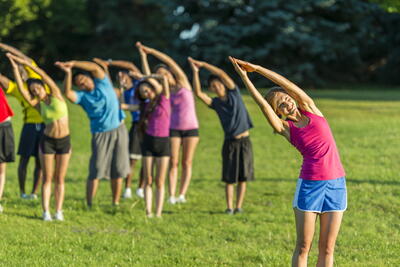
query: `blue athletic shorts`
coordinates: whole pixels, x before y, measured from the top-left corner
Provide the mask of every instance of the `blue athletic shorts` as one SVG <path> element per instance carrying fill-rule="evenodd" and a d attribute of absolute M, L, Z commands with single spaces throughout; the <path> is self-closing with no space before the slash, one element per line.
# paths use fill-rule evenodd
<path fill-rule="evenodd" d="M 295 193 L 293 201 L 293 207 L 303 211 L 315 212 L 319 213 L 341 211 L 345 211 L 347 207 L 347 194 L 345 176 L 340 178 L 331 180 L 305 180 L 300 178 L 298 179 Z"/>

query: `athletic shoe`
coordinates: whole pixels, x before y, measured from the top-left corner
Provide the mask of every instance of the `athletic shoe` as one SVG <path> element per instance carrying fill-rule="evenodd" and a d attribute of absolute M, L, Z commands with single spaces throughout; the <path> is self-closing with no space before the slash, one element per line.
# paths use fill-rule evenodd
<path fill-rule="evenodd" d="M 63 211 L 57 211 L 55 214 L 54 219 L 58 221 L 64 221 Z"/>
<path fill-rule="evenodd" d="M 23 193 L 21 195 L 22 200 L 23 199 L 29 199 L 29 196 L 27 194 Z"/>
<path fill-rule="evenodd" d="M 233 215 L 234 213 L 235 212 L 231 209 L 227 209 L 226 208 L 225 213 L 229 215 Z"/>
<path fill-rule="evenodd" d="M 239 208 L 237 208 L 234 210 L 234 214 L 241 213 L 243 213 L 243 209 Z"/>
<path fill-rule="evenodd" d="M 153 218 L 155 216 L 151 213 L 146 215 L 148 219 L 149 218 Z"/>
<path fill-rule="evenodd" d="M 132 193 L 131 188 L 126 188 L 123 195 L 123 198 L 128 199 L 132 198 Z"/>
<path fill-rule="evenodd" d="M 141 188 L 137 188 L 136 193 L 136 195 L 140 198 L 144 198 L 144 190 Z"/>
<path fill-rule="evenodd" d="M 43 220 L 46 221 L 52 221 L 52 218 L 50 212 L 46 211 L 44 212 L 43 213 Z"/>
<path fill-rule="evenodd" d="M 29 197 L 29 199 L 34 200 L 38 198 L 36 194 L 30 194 Z"/>
<path fill-rule="evenodd" d="M 0 212 L 1 214 L 4 210 L 1 204 L 0 205 Z"/>
<path fill-rule="evenodd" d="M 177 199 L 175 197 L 171 196 L 168 201 L 170 204 L 175 205 L 177 203 Z"/>
<path fill-rule="evenodd" d="M 176 203 L 186 203 L 186 200 L 184 195 L 180 195 L 176 200 Z"/>

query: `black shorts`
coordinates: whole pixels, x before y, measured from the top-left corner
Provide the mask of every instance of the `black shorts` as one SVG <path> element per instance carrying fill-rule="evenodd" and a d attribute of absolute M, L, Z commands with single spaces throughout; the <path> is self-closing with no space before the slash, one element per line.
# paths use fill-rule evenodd
<path fill-rule="evenodd" d="M 178 137 L 182 138 L 189 137 L 198 137 L 199 135 L 199 131 L 198 129 L 186 130 L 180 130 L 170 129 L 170 137 Z"/>
<path fill-rule="evenodd" d="M 133 121 L 129 132 L 129 155 L 130 159 L 141 159 L 142 155 L 141 146 L 142 141 L 143 143 L 143 137 L 138 127 L 138 123 Z"/>
<path fill-rule="evenodd" d="M 246 137 L 239 139 L 225 139 L 223 146 L 222 153 L 223 160 L 222 177 L 222 181 L 230 184 L 240 182 L 250 181 L 254 180 L 253 155 L 252 145 L 250 137 Z"/>
<path fill-rule="evenodd" d="M 69 135 L 65 137 L 61 138 L 54 138 L 43 135 L 40 142 L 40 148 L 43 154 L 66 154 L 70 152 L 71 148 L 70 136 Z"/>
<path fill-rule="evenodd" d="M 148 156 L 159 157 L 170 156 L 171 152 L 170 151 L 170 138 L 168 137 L 156 137 L 145 134 L 142 146 L 142 150 L 143 156 Z"/>
<path fill-rule="evenodd" d="M 23 157 L 28 157 L 32 156 L 36 157 L 38 156 L 39 146 L 40 141 L 43 135 L 43 133 L 45 126 L 43 123 L 39 124 L 33 123 L 25 123 L 21 132 L 20 140 L 18 150 L 18 155 L 19 155 Z"/>
<path fill-rule="evenodd" d="M 15 154 L 14 135 L 12 125 L 10 121 L 5 121 L 7 122 L 0 123 L 0 163 L 13 162 L 15 161 Z"/>

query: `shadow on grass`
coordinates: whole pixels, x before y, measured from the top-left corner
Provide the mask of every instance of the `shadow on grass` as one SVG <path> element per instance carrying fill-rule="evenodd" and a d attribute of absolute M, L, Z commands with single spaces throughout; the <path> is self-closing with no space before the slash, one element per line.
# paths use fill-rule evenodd
<path fill-rule="evenodd" d="M 389 185 L 400 186 L 400 181 L 391 181 L 373 180 L 369 179 L 369 180 L 358 179 L 350 178 L 346 178 L 346 182 L 349 184 L 361 184 L 382 185 Z M 264 183 L 262 182 L 269 183 L 296 183 L 298 179 L 292 178 L 259 178 L 254 182 L 257 183 Z M 269 193 L 267 194 L 274 195 L 274 193 L 273 193 Z"/>

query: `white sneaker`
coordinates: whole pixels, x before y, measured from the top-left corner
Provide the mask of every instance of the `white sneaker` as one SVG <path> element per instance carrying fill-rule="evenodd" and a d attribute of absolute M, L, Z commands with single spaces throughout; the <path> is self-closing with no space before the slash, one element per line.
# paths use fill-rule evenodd
<path fill-rule="evenodd" d="M 64 219 L 63 212 L 61 211 L 57 211 L 55 214 L 54 219 L 58 221 L 64 221 Z"/>
<path fill-rule="evenodd" d="M 1 214 L 4 210 L 1 204 L 0 205 L 0 212 Z"/>
<path fill-rule="evenodd" d="M 30 194 L 28 198 L 32 200 L 34 200 L 38 198 L 36 194 Z"/>
<path fill-rule="evenodd" d="M 177 201 L 175 197 L 173 196 L 171 196 L 168 201 L 169 203 L 173 205 L 177 203 Z"/>
<path fill-rule="evenodd" d="M 22 200 L 23 199 L 29 199 L 29 196 L 27 194 L 23 193 L 21 195 Z"/>
<path fill-rule="evenodd" d="M 43 211 L 43 220 L 46 221 L 52 221 L 52 219 L 51 215 L 49 211 L 45 211 L 44 213 Z"/>
<path fill-rule="evenodd" d="M 177 203 L 186 203 L 186 200 L 184 195 L 180 195 L 176 200 Z"/>
<path fill-rule="evenodd" d="M 144 190 L 142 188 L 138 188 L 136 191 L 136 195 L 140 198 L 144 198 Z"/>
<path fill-rule="evenodd" d="M 132 198 L 132 193 L 131 188 L 126 188 L 123 195 L 123 198 L 129 199 Z"/>

